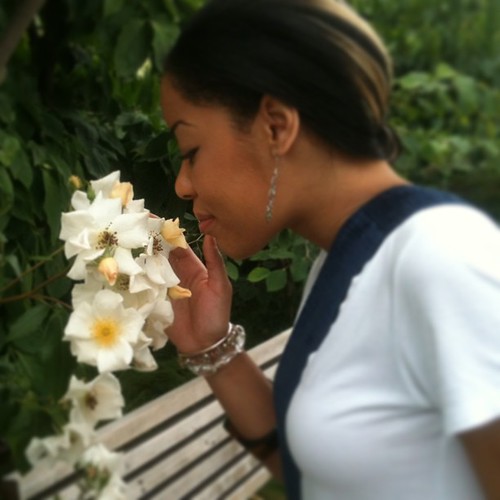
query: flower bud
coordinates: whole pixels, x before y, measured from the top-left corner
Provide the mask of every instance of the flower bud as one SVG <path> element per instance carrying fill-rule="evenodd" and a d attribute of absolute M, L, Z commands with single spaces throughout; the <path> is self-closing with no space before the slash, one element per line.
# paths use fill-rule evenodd
<path fill-rule="evenodd" d="M 177 286 L 172 287 L 168 288 L 168 297 L 172 300 L 176 300 L 180 299 L 189 298 L 193 295 L 192 294 L 190 290 L 177 285 Z"/>
<path fill-rule="evenodd" d="M 78 176 L 74 175 L 71 175 L 69 178 L 69 183 L 74 189 L 78 190 L 82 188 L 83 184 L 82 180 Z"/>
<path fill-rule="evenodd" d="M 177 217 L 175 220 L 171 219 L 166 220 L 163 225 L 161 231 L 162 237 L 166 240 L 168 244 L 175 248 L 180 247 L 185 249 L 189 247 L 184 236 L 185 229 L 179 227 L 179 220 Z"/>
<path fill-rule="evenodd" d="M 117 182 L 113 188 L 110 195 L 111 198 L 121 198 L 122 204 L 125 207 L 133 198 L 134 194 L 133 189 L 133 185 L 128 182 Z"/>
<path fill-rule="evenodd" d="M 98 267 L 98 271 L 103 274 L 109 284 L 109 285 L 113 286 L 116 282 L 118 274 L 118 265 L 116 261 L 113 257 L 105 257 L 99 262 Z"/>

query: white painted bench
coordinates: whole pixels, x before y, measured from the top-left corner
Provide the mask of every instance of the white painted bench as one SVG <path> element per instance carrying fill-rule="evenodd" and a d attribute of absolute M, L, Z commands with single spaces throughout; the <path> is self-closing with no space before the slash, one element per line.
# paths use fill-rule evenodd
<path fill-rule="evenodd" d="M 128 486 L 127 495 L 131 500 L 142 499 L 154 499 L 169 500 L 192 499 L 206 500 L 223 499 L 243 500 L 250 497 L 269 480 L 269 472 L 234 440 L 227 433 L 222 426 L 224 414 L 222 408 L 212 395 L 205 381 L 197 378 L 142 406 L 122 418 L 103 427 L 100 431 L 101 440 L 111 449 L 123 451 L 125 455 L 125 480 Z M 16 472 L 7 477 L 12 491 L 6 498 L 27 500 L 60 498 L 73 500 L 79 496 L 75 485 L 76 477 L 63 465 L 47 470 L 40 466 L 21 478 Z M 249 354 L 263 369 L 269 378 L 273 378 L 277 363 L 291 331 L 287 330 L 250 350 Z"/>

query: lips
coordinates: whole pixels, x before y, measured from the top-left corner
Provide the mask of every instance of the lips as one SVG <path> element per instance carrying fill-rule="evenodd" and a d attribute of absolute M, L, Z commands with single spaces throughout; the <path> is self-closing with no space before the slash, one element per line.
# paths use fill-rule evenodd
<path fill-rule="evenodd" d="M 199 229 L 201 233 L 207 233 L 215 221 L 215 217 L 205 214 L 195 214 L 199 224 Z"/>

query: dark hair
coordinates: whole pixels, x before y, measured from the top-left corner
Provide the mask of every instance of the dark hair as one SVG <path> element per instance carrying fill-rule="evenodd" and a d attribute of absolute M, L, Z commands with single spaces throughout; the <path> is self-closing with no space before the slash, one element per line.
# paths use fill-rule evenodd
<path fill-rule="evenodd" d="M 266 94 L 279 99 L 297 109 L 304 127 L 334 149 L 355 158 L 378 159 L 394 159 L 400 150 L 396 133 L 386 124 L 392 72 L 391 61 L 382 42 L 370 25 L 344 3 L 336 0 L 211 0 L 193 16 L 166 59 L 164 68 L 181 94 L 193 103 L 222 105 L 230 110 L 239 123 L 243 124 L 256 115 L 262 96 Z"/>

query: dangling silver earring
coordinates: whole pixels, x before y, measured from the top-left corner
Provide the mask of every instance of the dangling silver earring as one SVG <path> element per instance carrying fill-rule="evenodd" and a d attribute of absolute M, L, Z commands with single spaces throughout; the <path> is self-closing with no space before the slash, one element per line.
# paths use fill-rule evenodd
<path fill-rule="evenodd" d="M 266 207 L 266 221 L 269 222 L 272 220 L 273 210 L 276 194 L 276 190 L 277 182 L 279 171 L 278 169 L 279 165 L 279 158 L 276 154 L 274 157 L 275 164 L 272 175 L 269 188 L 268 195 L 268 199 Z"/>

